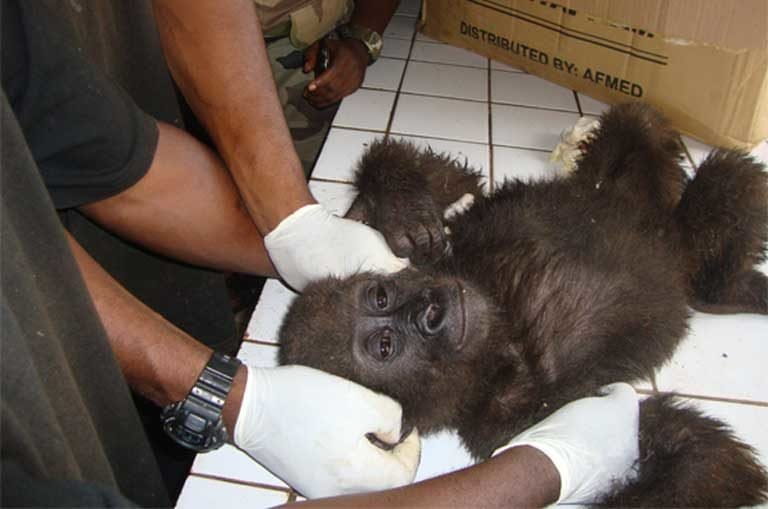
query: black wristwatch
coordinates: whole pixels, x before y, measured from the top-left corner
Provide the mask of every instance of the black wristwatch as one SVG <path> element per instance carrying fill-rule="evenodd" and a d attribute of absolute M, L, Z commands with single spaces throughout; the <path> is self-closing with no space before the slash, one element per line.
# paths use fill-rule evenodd
<path fill-rule="evenodd" d="M 173 403 L 164 407 L 161 417 L 165 432 L 180 445 L 199 452 L 204 452 L 216 449 L 225 443 L 228 437 L 227 431 L 223 423 L 222 410 L 241 362 L 237 359 L 220 353 L 214 352 L 198 379 L 184 400 Z"/>
<path fill-rule="evenodd" d="M 383 44 L 381 35 L 375 31 L 361 25 L 349 24 L 339 26 L 337 30 L 342 39 L 353 39 L 358 40 L 364 44 L 369 56 L 368 66 L 376 61 L 380 55 Z"/>

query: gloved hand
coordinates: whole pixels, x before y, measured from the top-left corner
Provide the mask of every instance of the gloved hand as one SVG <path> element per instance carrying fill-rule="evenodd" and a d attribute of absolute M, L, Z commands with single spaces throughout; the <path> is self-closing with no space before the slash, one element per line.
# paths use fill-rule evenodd
<path fill-rule="evenodd" d="M 287 217 L 271 232 L 264 239 L 265 246 L 276 269 L 283 279 L 297 291 L 302 291 L 309 282 L 331 275 L 343 277 L 359 271 L 397 272 L 407 266 L 407 260 L 395 257 L 380 233 L 362 223 L 334 216 L 317 203 L 300 208 Z"/>
<path fill-rule="evenodd" d="M 545 419 L 518 435 L 508 444 L 496 450 L 494 456 L 512 447 L 526 445 L 536 448 L 549 457 L 560 474 L 561 486 L 558 503 L 589 503 L 610 490 L 615 481 L 621 482 L 631 479 L 635 472 L 633 467 L 639 456 L 638 441 L 639 403 L 634 389 L 626 383 L 614 383 L 603 388 L 604 395 L 600 397 L 588 397 L 569 403 Z"/>
<path fill-rule="evenodd" d="M 391 399 L 340 377 L 303 366 L 294 365 L 274 368 L 258 368 L 247 366 L 248 373 L 244 395 L 233 435 L 234 444 L 306 497 L 312 498 L 357 492 L 386 489 L 410 483 L 414 478 L 420 457 L 420 440 L 416 430 L 391 450 L 386 451 L 372 444 L 365 435 L 372 432 L 382 441 L 393 444 L 401 440 L 401 407 Z"/>

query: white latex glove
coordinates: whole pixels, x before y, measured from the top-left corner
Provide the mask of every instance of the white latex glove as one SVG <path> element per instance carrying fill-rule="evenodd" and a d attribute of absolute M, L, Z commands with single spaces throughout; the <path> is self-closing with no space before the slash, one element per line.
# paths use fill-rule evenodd
<path fill-rule="evenodd" d="M 526 445 L 536 448 L 549 457 L 560 474 L 561 486 L 558 503 L 589 503 L 610 490 L 615 482 L 621 482 L 631 479 L 635 475 L 634 465 L 639 456 L 638 443 L 638 429 L 639 407 L 637 395 L 630 385 L 623 383 L 615 383 L 602 388 L 604 396 L 585 398 L 569 403 L 545 419 L 518 435 L 508 444 L 496 450 L 494 456 L 512 447 Z"/>
<path fill-rule="evenodd" d="M 414 478 L 420 457 L 420 438 L 415 430 L 401 443 L 386 451 L 372 444 L 365 435 L 372 432 L 385 443 L 398 443 L 401 432 L 401 406 L 393 400 L 347 380 L 312 368 L 297 365 L 272 368 L 258 368 L 247 366 L 248 375 L 242 403 L 234 431 L 234 444 L 306 497 L 312 498 L 367 491 L 386 489 L 410 483 Z"/>
<path fill-rule="evenodd" d="M 336 216 L 327 211 L 321 204 L 311 204 L 300 208 L 281 221 L 277 227 L 264 238 L 265 246 L 274 265 L 281 277 L 297 291 L 302 291 L 309 282 L 331 275 L 342 277 L 361 271 L 374 271 L 388 273 L 400 271 L 407 266 L 407 260 L 395 256 L 380 233 L 364 224 Z"/>

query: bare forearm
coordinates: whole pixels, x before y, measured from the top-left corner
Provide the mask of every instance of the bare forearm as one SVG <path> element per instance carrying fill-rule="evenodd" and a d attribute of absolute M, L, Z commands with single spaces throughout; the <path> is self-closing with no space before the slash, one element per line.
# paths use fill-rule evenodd
<path fill-rule="evenodd" d="M 286 216 L 302 205 L 314 202 L 306 186 L 300 162 L 295 152 L 277 95 L 259 23 L 251 0 L 195 0 L 156 0 L 153 4 L 162 41 L 172 74 L 197 115 L 206 125 L 235 180 L 249 212 L 262 234 L 268 233 Z"/>
<path fill-rule="evenodd" d="M 150 169 L 137 183 L 114 196 L 80 207 L 81 211 L 107 229 L 143 246 L 167 256 L 190 263 L 220 270 L 274 276 L 275 272 L 266 253 L 261 235 L 242 203 L 241 197 L 222 161 L 205 146 L 183 131 L 159 122 L 159 136 L 157 148 Z"/>
<path fill-rule="evenodd" d="M 325 499 L 312 500 L 301 503 L 300 507 L 399 507 L 403 508 L 420 507 L 541 507 L 554 503 L 558 497 L 560 480 L 556 469 L 550 460 L 535 448 L 523 446 L 513 448 L 485 462 L 469 468 L 403 487 L 385 491 Z"/>
<path fill-rule="evenodd" d="M 83 249 L 71 235 L 67 234 L 69 244 L 121 369 L 129 385 L 135 390 L 160 406 L 183 399 L 193 385 L 211 355 L 211 349 L 198 342 L 146 306 L 127 291 L 116 281 Z M 233 427 L 240 404 L 245 373 L 242 369 L 225 410 L 225 421 Z"/>

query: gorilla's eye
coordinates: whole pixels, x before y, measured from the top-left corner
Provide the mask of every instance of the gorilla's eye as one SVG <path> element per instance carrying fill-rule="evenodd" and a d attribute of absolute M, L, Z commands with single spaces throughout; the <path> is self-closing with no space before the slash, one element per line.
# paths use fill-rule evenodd
<path fill-rule="evenodd" d="M 379 330 L 368 338 L 367 345 L 367 349 L 370 355 L 375 359 L 380 362 L 392 360 L 397 352 L 396 339 L 393 335 L 393 331 L 387 327 Z"/>
<path fill-rule="evenodd" d="M 379 284 L 374 284 L 369 288 L 368 292 L 369 296 L 369 300 L 377 310 L 383 310 L 387 309 L 389 302 L 389 298 L 386 289 L 383 285 Z"/>
<path fill-rule="evenodd" d="M 388 358 L 392 352 L 392 345 L 391 338 L 387 336 L 382 336 L 379 343 L 379 355 L 382 360 L 384 360 Z"/>

